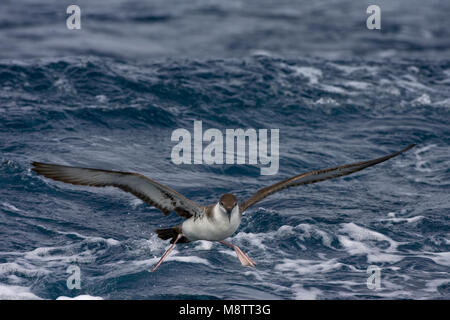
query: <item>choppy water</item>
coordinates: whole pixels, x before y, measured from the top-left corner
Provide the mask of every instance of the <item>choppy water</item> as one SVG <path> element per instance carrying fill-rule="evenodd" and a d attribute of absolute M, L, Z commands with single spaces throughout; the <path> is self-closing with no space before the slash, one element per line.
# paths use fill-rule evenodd
<path fill-rule="evenodd" d="M 9 18 L 0 27 L 0 201 L 0 298 L 33 298 L 52 299 L 84 295 L 109 299 L 229 298 L 234 299 L 427 298 L 450 299 L 450 223 L 449 219 L 450 71 L 448 29 L 439 19 L 448 3 L 435 1 L 423 9 L 424 14 L 418 21 L 413 7 L 401 12 L 404 1 L 386 6 L 386 31 L 377 36 L 355 26 L 364 21 L 350 1 L 334 1 L 329 6 L 286 1 L 280 3 L 243 1 L 152 2 L 149 6 L 127 1 L 99 2 L 94 7 L 83 1 L 87 19 L 76 39 L 69 42 L 65 22 L 54 22 L 54 17 L 64 17 L 65 8 L 46 4 L 37 7 L 7 0 L 2 15 Z M 217 243 L 197 242 L 179 246 L 155 274 L 148 272 L 168 245 L 153 234 L 156 228 L 178 224 L 183 220 L 174 214 L 167 217 L 128 194 L 112 189 L 88 189 L 42 179 L 30 171 L 31 160 L 141 172 L 204 204 L 215 202 L 220 194 L 231 191 L 242 200 L 261 187 L 297 173 L 372 158 L 398 150 L 412 142 L 419 146 L 400 157 L 345 178 L 283 191 L 250 208 L 233 240 L 259 264 L 256 269 L 243 269 L 233 251 Z M 261 176 L 257 165 L 174 165 L 170 160 L 172 131 L 179 128 L 193 129 L 193 120 L 202 120 L 204 128 L 280 128 L 280 170 L 276 176 Z M 81 268 L 81 290 L 68 290 L 66 269 L 73 264 Z M 366 287 L 369 265 L 381 267 L 381 289 L 374 291 Z M 343 30 L 330 28 L 338 25 L 348 11 Z M 214 21 L 218 28 L 205 29 Z"/>

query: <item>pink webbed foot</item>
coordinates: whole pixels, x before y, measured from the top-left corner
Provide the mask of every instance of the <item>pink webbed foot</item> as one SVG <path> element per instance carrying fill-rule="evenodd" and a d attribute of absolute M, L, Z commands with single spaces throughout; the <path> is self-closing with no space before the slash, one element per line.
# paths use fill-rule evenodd
<path fill-rule="evenodd" d="M 174 242 L 164 254 L 160 259 L 156 265 L 155 265 L 151 271 L 152 272 L 156 271 L 165 259 L 170 253 L 173 249 L 175 245 L 178 241 L 183 235 L 180 232 Z"/>
<path fill-rule="evenodd" d="M 254 267 L 256 266 L 256 263 L 247 255 L 237 246 L 225 241 L 220 241 L 221 243 L 234 249 L 236 253 L 238 258 L 243 266 L 247 266 Z"/>

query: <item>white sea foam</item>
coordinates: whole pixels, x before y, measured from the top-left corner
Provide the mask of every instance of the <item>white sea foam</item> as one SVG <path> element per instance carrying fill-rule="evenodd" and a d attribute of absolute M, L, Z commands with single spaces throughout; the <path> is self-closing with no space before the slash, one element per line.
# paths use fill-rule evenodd
<path fill-rule="evenodd" d="M 273 239 L 282 240 L 290 236 L 298 236 L 300 240 L 312 239 L 320 239 L 324 246 L 330 247 L 333 237 L 315 226 L 307 224 L 300 224 L 296 226 L 284 225 L 280 227 L 276 230 L 262 233 L 252 233 L 240 232 L 232 238 L 240 243 L 248 242 L 249 245 L 254 246 L 261 250 L 268 250 L 268 249 L 264 242 Z"/>
<path fill-rule="evenodd" d="M 96 100 L 100 103 L 104 103 L 108 102 L 108 98 L 104 95 L 99 95 L 95 96 Z"/>
<path fill-rule="evenodd" d="M 195 243 L 197 244 L 194 250 L 210 250 L 212 248 L 213 244 L 213 242 L 209 241 L 200 240 Z"/>
<path fill-rule="evenodd" d="M 143 239 L 133 240 L 129 241 L 129 245 L 133 248 L 133 253 L 137 255 L 152 253 L 158 252 L 168 248 L 167 242 L 160 239 L 156 234 L 152 234 L 149 239 Z"/>
<path fill-rule="evenodd" d="M 264 281 L 264 279 L 261 274 L 261 273 L 252 269 L 253 270 L 248 270 L 243 273 L 246 276 L 251 276 L 255 278 L 255 280 L 260 281 Z"/>
<path fill-rule="evenodd" d="M 203 264 L 208 266 L 212 266 L 211 265 L 207 259 L 202 258 L 195 256 L 177 256 L 178 252 L 174 249 L 171 254 L 164 261 L 164 262 L 173 261 L 177 261 L 186 263 Z M 133 261 L 132 264 L 133 264 L 140 267 L 145 267 L 145 269 L 151 269 L 160 259 L 160 257 L 156 257 L 148 259 Z"/>
<path fill-rule="evenodd" d="M 75 94 L 77 93 L 75 88 L 70 80 L 63 76 L 56 80 L 53 85 L 60 91 L 66 93 L 70 93 Z"/>
<path fill-rule="evenodd" d="M 141 205 L 145 203 L 140 199 L 136 198 L 135 199 L 131 199 L 130 202 L 131 206 L 134 208 L 136 208 Z"/>
<path fill-rule="evenodd" d="M 60 296 L 55 300 L 103 300 L 103 298 L 98 296 L 83 295 L 79 295 L 75 297 Z"/>
<path fill-rule="evenodd" d="M 212 266 L 211 265 L 207 259 L 202 258 L 195 256 L 170 256 L 164 261 L 177 261 L 186 263 L 203 264 L 208 266 Z"/>
<path fill-rule="evenodd" d="M 258 248 L 262 250 L 266 250 L 266 246 L 263 243 L 264 237 L 265 239 L 264 234 L 258 233 L 250 233 L 240 232 L 234 236 L 233 239 L 237 241 L 242 243 L 243 240 L 248 242 L 249 244 Z M 268 236 L 273 236 L 273 233 L 269 233 Z"/>
<path fill-rule="evenodd" d="M 72 231 L 62 231 L 50 229 L 47 227 L 43 225 L 38 225 L 41 227 L 49 231 L 60 234 L 65 235 L 74 235 L 79 238 L 84 239 L 85 239 L 85 242 L 94 243 L 99 242 L 104 242 L 109 245 L 111 246 L 115 246 L 120 244 L 120 241 L 110 238 L 105 238 L 94 236 L 86 236 L 76 232 Z"/>
<path fill-rule="evenodd" d="M 333 85 L 326 84 L 322 84 L 320 85 L 321 89 L 322 89 L 330 93 L 335 93 L 345 95 L 352 95 L 348 91 L 344 89 Z"/>
<path fill-rule="evenodd" d="M 426 287 L 425 291 L 435 293 L 437 290 L 437 288 L 445 284 L 450 284 L 450 279 L 448 278 L 444 279 L 435 279 L 426 281 Z"/>
<path fill-rule="evenodd" d="M 366 90 L 370 88 L 371 86 L 371 84 L 366 82 L 358 81 L 347 81 L 343 83 L 344 85 L 345 86 L 350 87 L 354 89 L 361 90 Z"/>
<path fill-rule="evenodd" d="M 82 252 L 77 253 L 73 251 L 70 245 L 66 247 L 40 247 L 33 250 L 25 253 L 24 257 L 29 261 L 42 262 L 47 262 L 53 266 L 52 262 L 61 263 L 69 263 L 77 261 L 77 262 L 86 263 L 94 262 L 95 258 L 92 254 L 92 250 L 86 250 Z"/>
<path fill-rule="evenodd" d="M 384 262 L 397 262 L 403 259 L 403 257 L 394 253 L 400 243 L 395 241 L 388 237 L 380 233 L 357 225 L 353 223 L 341 224 L 340 232 L 348 235 L 338 235 L 338 239 L 340 243 L 349 254 L 354 255 L 366 255 L 369 263 Z M 389 243 L 389 247 L 385 249 L 381 249 L 374 245 L 371 241 L 378 242 L 382 242 L 384 241 Z"/>
<path fill-rule="evenodd" d="M 403 257 L 398 255 L 383 252 L 378 249 L 360 242 L 349 239 L 343 236 L 339 236 L 338 238 L 341 244 L 346 250 L 349 254 L 354 255 L 366 255 L 368 263 L 389 262 L 393 263 L 399 261 L 403 259 Z"/>
<path fill-rule="evenodd" d="M 322 97 L 320 98 L 314 102 L 315 104 L 322 105 L 338 105 L 338 104 L 334 99 L 327 97 Z"/>
<path fill-rule="evenodd" d="M 11 274 L 7 276 L 8 281 L 6 282 L 11 285 L 12 284 L 21 284 L 23 281 L 23 279 L 19 277 L 14 274 Z"/>
<path fill-rule="evenodd" d="M 416 163 L 416 170 L 420 171 L 421 172 L 430 172 L 434 171 L 432 169 L 428 167 L 428 161 L 423 158 L 422 154 L 431 149 L 432 148 L 436 147 L 436 145 L 435 144 L 431 144 L 420 148 L 415 149 L 414 152 L 415 155 L 417 160 Z"/>
<path fill-rule="evenodd" d="M 273 53 L 267 50 L 258 49 L 254 49 L 256 50 L 251 51 L 251 55 L 254 56 L 262 56 L 273 57 L 274 55 Z"/>
<path fill-rule="evenodd" d="M 2 205 L 8 209 L 9 209 L 17 212 L 22 211 L 16 207 L 15 206 L 5 202 L 2 202 Z"/>
<path fill-rule="evenodd" d="M 436 106 L 441 107 L 450 108 L 450 98 L 448 98 L 446 99 L 434 102 L 433 105 Z"/>
<path fill-rule="evenodd" d="M 63 234 L 72 234 L 83 239 L 82 241 L 78 241 L 69 245 L 49 247 L 40 247 L 30 251 L 22 252 L 1 252 L 0 254 L 14 257 L 14 261 L 10 261 L 0 264 L 0 276 L 8 279 L 9 284 L 18 284 L 27 283 L 28 279 L 46 276 L 54 272 L 55 269 L 65 268 L 72 263 L 91 263 L 110 246 L 114 246 L 119 244 L 118 240 L 110 239 L 106 239 L 98 237 L 89 237 L 76 233 L 65 232 L 57 231 Z M 91 246 L 89 245 L 97 243 L 105 243 L 106 246 Z"/>
<path fill-rule="evenodd" d="M 52 265 L 64 263 L 64 264 L 76 262 L 81 263 L 89 263 L 93 262 L 98 254 L 107 249 L 102 247 L 90 249 L 84 244 L 95 243 L 104 243 L 110 246 L 118 245 L 120 242 L 114 239 L 106 239 L 99 237 L 89 237 L 81 235 L 77 233 L 66 233 L 71 234 L 84 238 L 84 240 L 66 246 L 44 247 L 40 247 L 24 253 L 24 258 L 29 261 L 40 262 L 46 262 Z"/>
<path fill-rule="evenodd" d="M 406 89 L 415 93 L 415 92 L 424 91 L 428 91 L 432 90 L 428 87 L 419 82 L 415 76 L 411 75 L 403 75 L 401 79 L 397 79 L 396 84 L 396 85 Z"/>
<path fill-rule="evenodd" d="M 50 274 L 50 272 L 44 268 L 36 266 L 22 259 L 17 260 L 19 261 L 13 262 L 9 262 L 0 264 L 0 276 L 5 276 L 9 277 L 19 275 L 25 277 L 35 277 L 42 276 Z M 21 278 L 16 278 L 15 281 Z"/>
<path fill-rule="evenodd" d="M 379 67 L 371 66 L 356 66 L 342 65 L 334 63 L 330 63 L 328 64 L 342 71 L 347 74 L 351 74 L 351 73 L 359 71 L 363 71 L 364 73 L 372 75 L 376 75 L 378 73 Z"/>
<path fill-rule="evenodd" d="M 295 272 L 301 275 L 307 275 L 319 273 L 326 273 L 340 268 L 344 265 L 335 259 L 323 260 L 315 260 L 293 259 L 283 259 L 282 263 L 275 265 L 275 270 L 286 272 Z"/>
<path fill-rule="evenodd" d="M 421 257 L 432 259 L 434 262 L 441 265 L 450 267 L 450 252 L 428 252 L 423 255 L 418 255 Z"/>
<path fill-rule="evenodd" d="M 291 286 L 291 290 L 293 291 L 294 296 L 296 300 L 316 300 L 321 293 L 322 295 L 322 291 L 316 288 L 305 288 L 299 284 L 295 284 Z"/>
<path fill-rule="evenodd" d="M 421 96 L 417 98 L 412 101 L 412 104 L 417 105 L 429 105 L 431 104 L 431 100 L 429 95 L 427 94 L 422 94 Z"/>
<path fill-rule="evenodd" d="M 320 78 L 322 78 L 322 71 L 319 69 L 311 67 L 307 67 L 289 66 L 294 72 L 295 75 L 300 75 L 308 79 L 310 85 L 311 84 L 316 84 L 318 83 Z"/>
<path fill-rule="evenodd" d="M 228 255 L 237 257 L 234 250 L 230 249 L 231 250 L 220 250 L 217 252 L 223 253 L 221 254 L 226 254 Z"/>
<path fill-rule="evenodd" d="M 396 217 L 386 219 L 382 219 L 382 221 L 390 221 L 396 223 L 403 223 L 401 222 L 412 223 L 417 222 L 426 217 L 422 216 L 413 216 L 415 217 L 403 218 L 394 218 Z"/>
<path fill-rule="evenodd" d="M 30 288 L 21 286 L 0 284 L 0 300 L 40 300 L 41 298 L 37 296 L 30 291 Z"/>
<path fill-rule="evenodd" d="M 354 223 L 345 223 L 340 225 L 342 226 L 340 231 L 349 235 L 354 239 L 359 241 L 368 240 L 385 241 L 389 242 L 392 248 L 394 249 L 397 247 L 398 243 L 390 238 L 378 232 L 359 226 Z"/>
<path fill-rule="evenodd" d="M 383 289 L 379 290 L 365 292 L 366 294 L 376 296 L 380 298 L 389 299 L 412 299 L 413 297 L 410 292 L 403 290 L 397 290 L 393 291 L 385 290 L 382 288 Z M 355 296 L 357 296 L 357 292 L 353 291 L 347 292 L 339 292 L 339 296 L 343 298 L 351 298 L 355 299 Z"/>
<path fill-rule="evenodd" d="M 315 226 L 308 224 L 299 224 L 293 229 L 302 231 L 302 234 L 299 235 L 302 240 L 310 238 L 320 239 L 323 245 L 327 247 L 331 247 L 331 243 L 333 239 L 332 236 L 321 230 Z"/>

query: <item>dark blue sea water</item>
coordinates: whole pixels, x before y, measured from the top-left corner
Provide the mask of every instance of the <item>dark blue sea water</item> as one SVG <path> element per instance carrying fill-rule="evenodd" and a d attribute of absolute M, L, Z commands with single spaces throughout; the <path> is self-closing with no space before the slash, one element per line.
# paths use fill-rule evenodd
<path fill-rule="evenodd" d="M 68 30 L 65 25 L 67 3 L 50 1 L 2 1 L 0 24 L 0 299 L 54 299 L 65 297 L 116 299 L 404 299 L 450 299 L 450 124 L 450 30 L 448 1 L 379 1 L 382 12 L 382 31 L 370 31 L 365 26 L 367 2 L 339 1 L 217 1 L 213 0 L 179 1 L 75 1 L 82 9 L 82 30 Z M 201 204 L 213 204 L 222 193 L 233 192 L 240 200 L 250 196 L 257 189 L 302 172 L 378 157 L 400 149 L 413 142 L 418 147 L 392 160 L 347 177 L 285 190 L 248 209 L 239 230 L 231 239 L 257 262 L 257 269 L 243 268 L 232 250 L 217 243 L 197 242 L 180 245 L 156 273 L 148 272 L 169 245 L 156 237 L 155 228 L 174 226 L 183 220 L 175 214 L 164 217 L 158 210 L 119 190 L 71 186 L 42 178 L 30 170 L 32 161 L 37 161 L 139 172 L 170 186 Z M 202 120 L 204 128 L 280 129 L 280 163 L 278 175 L 261 176 L 259 165 L 176 165 L 171 162 L 172 131 L 182 127 L 192 132 L 194 120 Z M 371 290 L 366 286 L 368 266 L 380 267 L 380 290 Z M 81 289 L 67 288 L 68 266 L 80 267 Z"/>

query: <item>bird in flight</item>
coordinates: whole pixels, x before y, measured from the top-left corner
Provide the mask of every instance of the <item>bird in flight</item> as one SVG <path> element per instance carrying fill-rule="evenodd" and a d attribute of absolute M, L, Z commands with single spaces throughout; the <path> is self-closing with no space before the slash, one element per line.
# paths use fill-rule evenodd
<path fill-rule="evenodd" d="M 255 267 L 256 263 L 237 246 L 224 240 L 233 235 L 239 227 L 243 213 L 251 206 L 265 198 L 279 191 L 290 187 L 314 183 L 351 174 L 395 157 L 416 146 L 413 144 L 395 153 L 371 160 L 344 165 L 326 169 L 311 171 L 294 176 L 259 190 L 248 199 L 239 203 L 236 197 L 230 193 L 223 194 L 216 203 L 206 206 L 201 205 L 185 197 L 169 187 L 138 173 L 76 167 L 36 162 L 32 163 L 34 172 L 51 179 L 71 184 L 98 187 L 116 187 L 132 194 L 158 209 L 165 215 L 175 212 L 186 220 L 181 224 L 170 228 L 156 230 L 157 235 L 164 240 L 170 240 L 171 245 L 151 271 L 155 271 L 169 254 L 177 243 L 184 243 L 199 240 L 217 241 L 234 249 L 238 258 L 243 266 Z"/>

